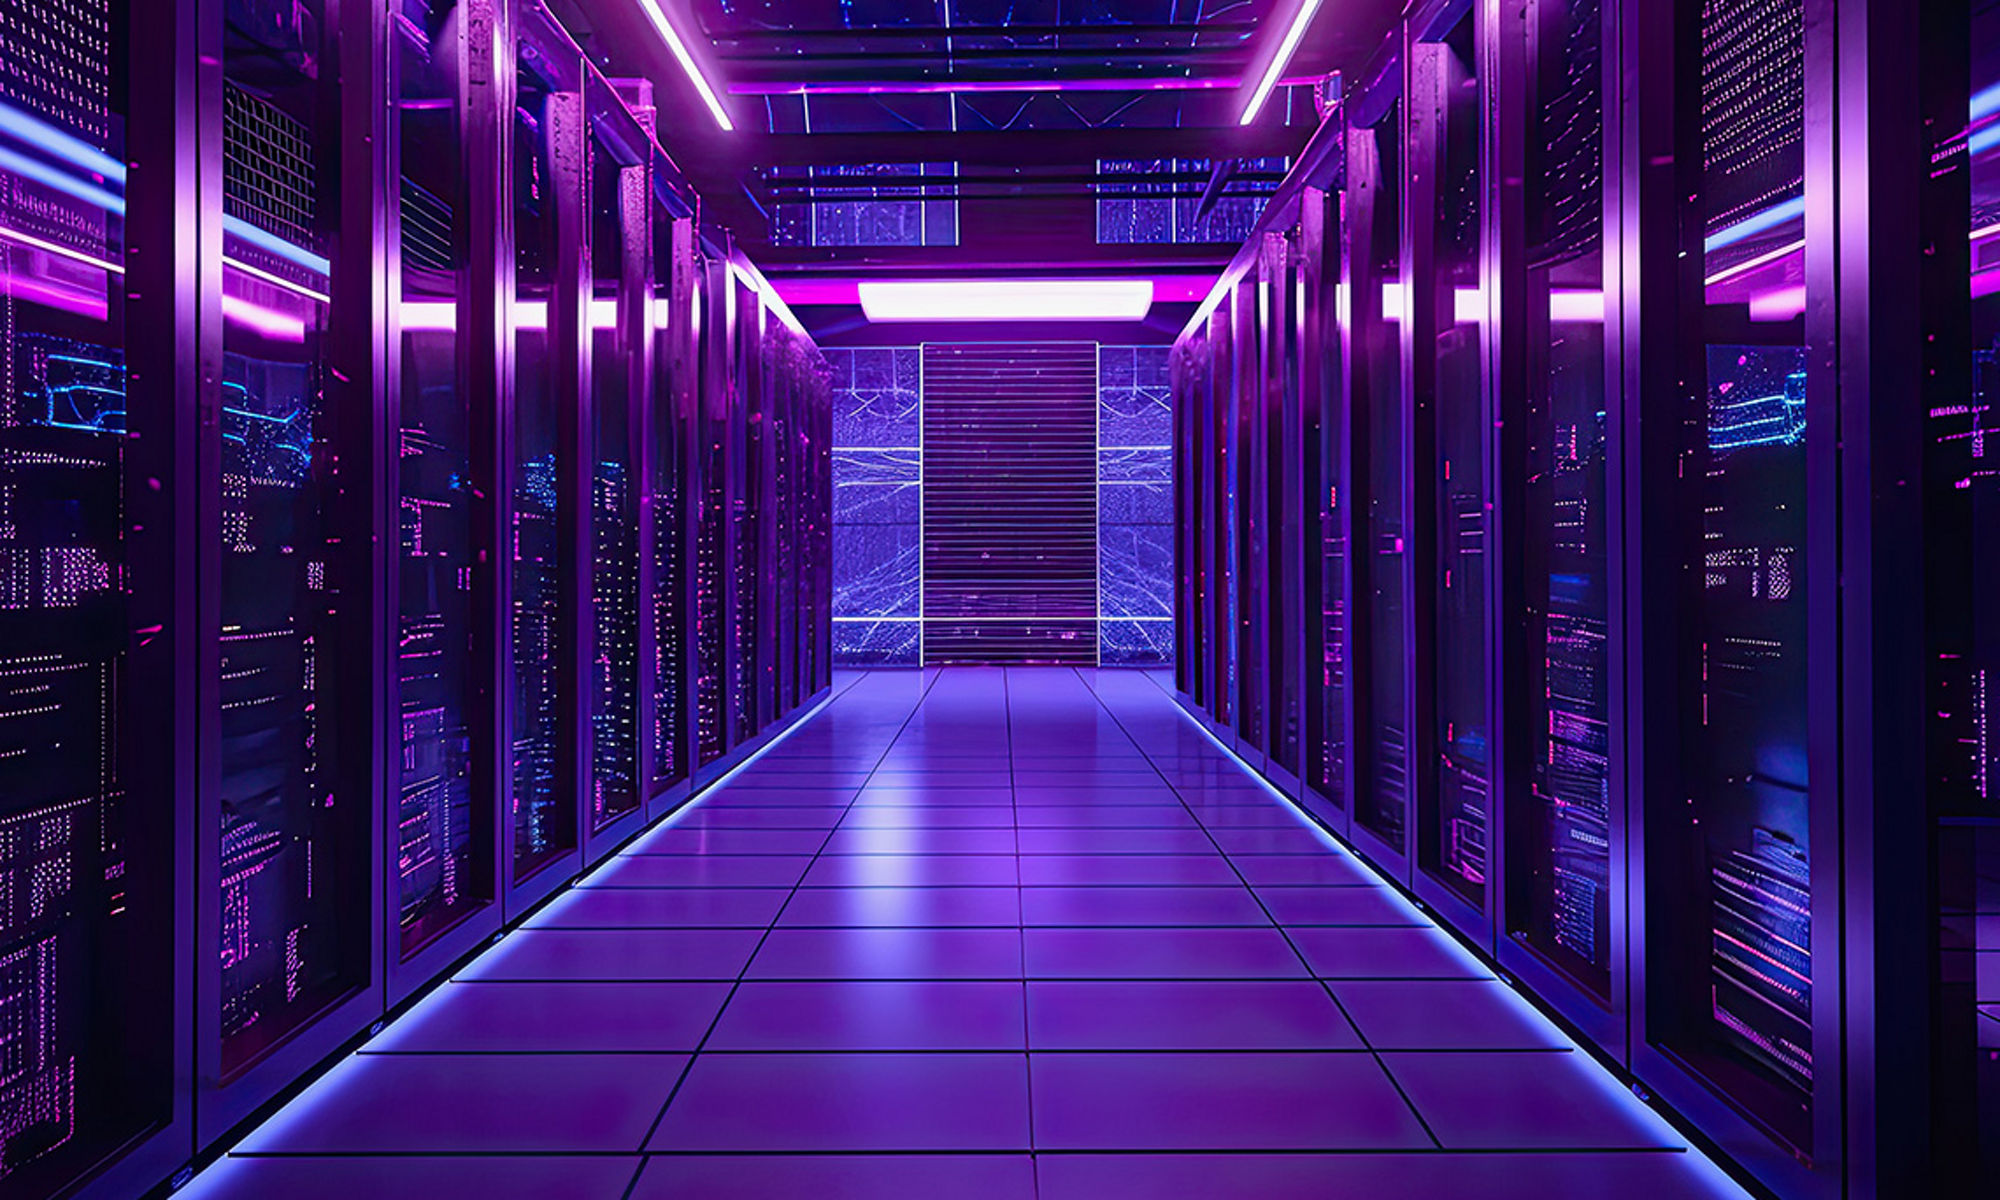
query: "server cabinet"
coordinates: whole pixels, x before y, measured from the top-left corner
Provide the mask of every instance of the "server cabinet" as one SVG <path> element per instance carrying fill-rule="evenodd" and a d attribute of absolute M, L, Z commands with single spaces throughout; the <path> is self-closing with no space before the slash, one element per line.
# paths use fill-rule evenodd
<path fill-rule="evenodd" d="M 0 87 L 0 341 L 9 386 L 0 402 L 0 591 L 0 696 L 8 718 L 0 755 L 0 1004 L 8 1014 L 7 1070 L 0 1088 L 0 1189 L 37 1196 L 84 1184 L 86 1196 L 136 1193 L 185 1159 L 191 1137 L 192 891 L 195 720 L 189 705 L 159 702 L 193 684 L 192 468 L 195 427 L 191 312 L 195 290 L 193 231 L 175 219 L 195 201 L 193 153 L 132 156 L 132 145 L 173 145 L 170 132 L 194 109 L 193 9 L 118 1 L 12 10 L 8 35 L 38 50 L 12 59 Z"/>
<path fill-rule="evenodd" d="M 588 314 L 578 474 L 588 493 L 578 503 L 588 522 L 588 586 L 581 600 L 589 615 L 579 633 L 588 737 L 585 862 L 594 861 L 634 828 L 644 809 L 640 754 L 640 575 L 641 418 L 651 380 L 646 370 L 651 338 L 640 322 L 648 311 L 647 242 L 649 139 L 609 84 L 585 67 L 584 181 L 589 289 Z"/>
<path fill-rule="evenodd" d="M 383 229 L 373 147 L 382 122 L 382 21 L 368 6 L 266 0 L 212 1 L 197 8 L 204 70 L 200 91 L 203 393 L 199 444 L 201 797 L 197 1128 L 205 1140 L 228 1128 L 380 1012 L 381 832 L 385 677 L 374 647 L 383 643 L 382 458 L 375 399 L 383 383 L 381 314 L 374 300 L 374 251 Z"/>
<path fill-rule="evenodd" d="M 1261 498 L 1265 514 L 1267 595 L 1258 618 L 1265 628 L 1268 769 L 1286 790 L 1296 794 L 1300 777 L 1303 651 L 1304 633 L 1300 591 L 1303 585 L 1305 497 L 1299 486 L 1302 451 L 1296 312 L 1300 306 L 1295 249 L 1287 234 L 1265 234 L 1257 268 L 1260 282 L 1261 433 L 1265 465 Z"/>
<path fill-rule="evenodd" d="M 1991 731 L 2000 670 L 2000 476 L 1992 462 L 2000 443 L 2000 102 L 2000 10 L 1958 1 L 1927 7 L 1910 36 L 1925 87 L 1885 135 L 1895 147 L 1913 126 L 1926 131 L 1922 147 L 1939 167 L 1918 173 L 1913 155 L 1892 158 L 1917 236 L 1939 248 L 1916 269 L 1872 283 L 1865 299 L 1922 297 L 1922 322 L 1915 328 L 1897 322 L 1905 308 L 1870 316 L 1901 342 L 1878 372 L 1906 361 L 1900 377 L 1873 377 L 1876 438 L 1886 441 L 1913 410 L 1923 412 L 1924 631 L 1924 777 L 1930 781 L 1929 836 L 1933 841 L 1936 933 L 1928 946 L 1929 1014 L 1871 1004 L 1881 1015 L 1861 1031 L 1877 1066 L 1871 1076 L 1906 1086 L 1911 1037 L 1892 1021 L 1938 1029 L 1929 1094 L 1920 1098 L 1898 1088 L 1900 1122 L 1882 1133 L 1880 1180 L 1896 1166 L 1926 1159 L 1935 1182 L 1991 1180 L 2000 1172 L 2000 742 Z M 1913 851 L 1906 830 L 1877 861 L 1869 895 L 1907 894 Z M 1909 545 L 1907 512 L 1887 513 L 1875 570 L 1886 575 L 1907 561 L 1882 562 Z M 1907 978 L 1885 946 L 1875 987 Z M 1885 230 L 1874 253 L 1895 254 Z M 1911 651 L 1888 641 L 1905 664 Z M 1844 119 L 1858 123 L 1868 115 L 1847 110 Z M 1901 464 L 1885 455 L 1878 472 Z M 1897 609 L 1885 602 L 1885 626 Z"/>
<path fill-rule="evenodd" d="M 1485 258 L 1490 186 L 1485 56 L 1491 34 L 1484 7 L 1462 12 L 1452 6 L 1425 26 L 1413 19 L 1407 38 L 1406 76 L 1409 200 L 1406 212 L 1410 275 L 1405 336 L 1411 348 L 1409 457 L 1415 553 L 1411 575 L 1413 756 L 1416 763 L 1415 890 L 1476 941 L 1487 942 L 1485 911 L 1489 865 L 1488 821 L 1494 766 L 1491 711 L 1492 437 Z"/>
<path fill-rule="evenodd" d="M 724 263 L 704 258 L 698 267 L 703 323 L 714 322 L 702 339 L 696 418 L 698 464 L 692 483 L 696 504 L 695 604 L 692 621 L 696 667 L 694 699 L 696 766 L 698 772 L 721 757 L 728 748 L 727 694 L 728 616 L 733 607 L 732 553 L 733 545 L 729 484 L 731 458 L 728 422 L 736 291 Z"/>
<path fill-rule="evenodd" d="M 581 56 L 539 8 L 521 5 L 505 45 L 512 51 L 512 68 L 497 72 L 512 84 L 513 103 L 508 112 L 507 219 L 513 254 L 508 320 L 511 389 L 506 415 L 509 652 L 507 705 L 511 787 L 508 913 L 522 912 L 580 868 L 583 836 L 578 639 L 583 627 L 578 601 L 582 541 L 590 525 L 579 511 L 578 454 L 581 437 L 581 328 L 588 295 L 581 276 L 584 117 Z"/>
<path fill-rule="evenodd" d="M 693 692 L 692 632 L 695 525 L 692 521 L 699 310 L 692 221 L 680 212 L 678 197 L 662 196 L 663 156 L 656 151 L 652 221 L 654 293 L 654 382 L 648 411 L 650 495 L 650 613 L 653 631 L 652 792 L 650 811 L 657 816 L 685 798 L 689 787 L 692 741 L 690 696 Z"/>
<path fill-rule="evenodd" d="M 1346 355 L 1339 313 L 1343 272 L 1342 193 L 1307 189 L 1302 197 L 1298 235 L 1298 310 L 1296 317 L 1299 352 L 1301 511 L 1305 516 L 1301 573 L 1301 622 L 1304 632 L 1302 794 L 1317 802 L 1317 816 L 1342 834 L 1348 833 L 1350 782 L 1349 613 L 1351 609 L 1349 554 L 1353 492 L 1348 482 L 1349 459 L 1348 406 L 1344 388 Z"/>
<path fill-rule="evenodd" d="M 384 645 L 391 685 L 388 794 L 396 799 L 385 852 L 395 867 L 388 882 L 396 920 L 387 968 L 388 1002 L 394 1005 L 499 927 L 499 796 L 497 507 L 496 305 L 491 288 L 472 285 L 490 276 L 494 224 L 482 204 L 491 193 L 473 188 L 472 162 L 491 164 L 489 113 L 472 110 L 471 97 L 490 69 L 494 25 L 490 5 L 474 0 L 407 0 L 388 29 L 388 95 L 392 98 L 385 180 L 390 182 L 384 262 L 389 285 L 384 423 L 386 461 L 395 463 L 389 499 L 396 538 L 387 604 L 396 621 L 396 637 Z"/>
<path fill-rule="evenodd" d="M 1268 643 L 1268 551 L 1263 481 L 1268 462 L 1264 444 L 1262 360 L 1259 315 L 1268 305 L 1268 297 L 1260 304 L 1260 281 L 1246 274 L 1234 284 L 1228 329 L 1231 372 L 1228 382 L 1229 459 L 1226 477 L 1229 490 L 1233 629 L 1232 682 L 1234 705 L 1230 734 L 1237 751 L 1261 771 L 1267 761 Z"/>
<path fill-rule="evenodd" d="M 1346 236 L 1347 377 L 1357 552 L 1353 557 L 1353 645 L 1364 648 L 1353 660 L 1354 791 L 1352 828 L 1356 837 L 1394 878 L 1407 879 L 1411 760 L 1409 667 L 1413 630 L 1409 600 L 1411 475 L 1404 458 L 1410 442 L 1404 387 L 1408 362 L 1402 317 L 1409 286 L 1401 231 L 1403 206 L 1402 105 L 1400 83 L 1384 81 L 1392 98 L 1373 97 L 1369 110 L 1360 113 L 1348 139 Z"/>
<path fill-rule="evenodd" d="M 1792 1195 L 1827 1194 L 1838 1187 L 1841 1105 L 1839 753 L 1838 404 L 1833 390 L 1831 297 L 1817 278 L 1834 236 L 1826 170 L 1808 170 L 1812 140 L 1828 132 L 1806 114 L 1821 98 L 1831 22 L 1808 23 L 1803 0 L 1743 0 L 1647 13 L 1634 30 L 1639 87 L 1663 87 L 1671 100 L 1674 208 L 1653 218 L 1677 221 L 1674 242 L 1646 245 L 1639 266 L 1673 284 L 1641 296 L 1639 337 L 1676 337 L 1669 359 L 1638 382 L 1646 446 L 1639 449 L 1642 674 L 1643 806 L 1640 889 L 1643 982 L 1635 981 L 1635 1071 L 1752 1169 Z"/>

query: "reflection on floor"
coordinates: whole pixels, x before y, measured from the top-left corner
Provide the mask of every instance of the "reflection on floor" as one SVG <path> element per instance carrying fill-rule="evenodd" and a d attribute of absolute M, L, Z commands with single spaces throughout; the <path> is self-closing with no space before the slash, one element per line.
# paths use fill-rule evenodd
<path fill-rule="evenodd" d="M 794 1197 L 1288 1198 L 1350 1195 L 1658 1198 L 1739 1194 L 1716 1169 L 1452 941 L 1246 774 L 1179 712 L 1156 678 L 1136 672 L 969 668 L 846 676 L 832 705 L 739 775 L 566 893 L 266 1123 L 184 1193 L 200 1199 L 406 1197 L 500 1200 Z"/>

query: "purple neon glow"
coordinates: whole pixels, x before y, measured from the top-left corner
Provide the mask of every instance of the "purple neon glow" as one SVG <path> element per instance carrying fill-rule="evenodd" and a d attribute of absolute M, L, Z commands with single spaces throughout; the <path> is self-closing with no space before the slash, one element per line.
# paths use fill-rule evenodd
<path fill-rule="evenodd" d="M 864 282 L 858 286 L 860 304 L 871 321 L 1028 321 L 1141 320 L 1149 313 L 1154 297 L 1151 279 L 991 279 Z"/>
<path fill-rule="evenodd" d="M 102 294 L 89 294 L 38 276 L 0 271 L 0 293 L 95 321 L 102 321 L 108 318 L 108 302 Z"/>
<path fill-rule="evenodd" d="M 782 277 L 773 287 L 787 304 L 798 306 L 831 305 L 859 305 L 862 280 L 853 278 L 797 277 Z M 1178 274 L 1163 274 L 1150 277 L 1154 303 L 1197 303 L 1207 296 L 1211 281 L 1204 275 Z"/>
<path fill-rule="evenodd" d="M 639 7 L 653 25 L 693 85 L 718 124 L 725 131 L 733 131 L 733 123 L 715 91 L 695 61 L 688 47 L 660 7 L 659 0 L 637 0 Z"/>
<path fill-rule="evenodd" d="M 225 321 L 233 323 L 270 339 L 295 343 L 304 343 L 306 327 L 303 319 L 265 306 L 248 299 L 225 292 L 222 298 L 222 311 Z"/>
<path fill-rule="evenodd" d="M 1320 5 L 1320 0 L 1301 0 L 1300 6 L 1252 93 L 1239 119 L 1239 124 L 1247 126 L 1253 122 L 1277 84 L 1280 76 L 1289 64 Z"/>

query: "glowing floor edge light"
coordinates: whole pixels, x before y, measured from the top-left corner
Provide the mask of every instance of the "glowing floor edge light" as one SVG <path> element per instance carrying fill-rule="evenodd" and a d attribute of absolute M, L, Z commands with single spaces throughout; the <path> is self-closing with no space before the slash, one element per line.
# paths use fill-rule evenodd
<path fill-rule="evenodd" d="M 1569 1050 L 1579 1054 L 1597 1069 L 1587 1073 L 1613 1103 L 1680 1144 L 1690 1161 L 1723 1195 L 1747 1196 L 1745 1189 L 1699 1146 L 1620 1081 L 1614 1070 L 1533 1002 L 1496 964 L 1487 962 L 1430 913 L 1424 911 L 1402 887 L 1381 874 L 1369 860 L 1327 828 L 1214 734 L 1198 716 L 1182 705 L 1155 680 L 1151 681 L 1178 715 L 1312 831 L 1330 849 L 1347 858 L 1407 913 L 1442 938 L 1461 961 L 1497 982 L 1511 1005 L 1525 1018 L 1551 1030 Z"/>

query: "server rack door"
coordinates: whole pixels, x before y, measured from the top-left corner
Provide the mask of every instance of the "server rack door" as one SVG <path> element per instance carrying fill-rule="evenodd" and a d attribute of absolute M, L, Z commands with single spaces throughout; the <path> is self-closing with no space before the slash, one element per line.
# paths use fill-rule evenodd
<path fill-rule="evenodd" d="M 1501 419 L 1525 430 L 1520 456 L 1503 459 L 1507 500 L 1519 509 L 1520 595 L 1503 625 L 1515 640 L 1508 662 L 1522 673 L 1510 724 L 1520 738 L 1519 767 L 1509 778 L 1506 804 L 1504 934 L 1601 1010 L 1614 1003 L 1614 975 L 1622 941 L 1615 858 L 1623 838 L 1612 756 L 1620 740 L 1614 725 L 1612 544 L 1615 518 L 1609 471 L 1617 394 L 1607 387 L 1606 148 L 1605 8 L 1598 0 L 1535 0 L 1524 25 L 1527 178 L 1524 245 L 1518 269 L 1526 290 L 1520 313 L 1527 348 L 1525 385 Z M 1620 1047 L 1623 1029 L 1579 1010 L 1571 1018 Z"/>
<path fill-rule="evenodd" d="M 471 313 L 473 191 L 467 170 L 471 37 L 491 37 L 491 26 L 458 0 L 408 0 L 389 32 L 390 89 L 396 101 L 390 139 L 393 191 L 386 259 L 392 294 L 386 423 L 394 440 L 397 567 L 389 579 L 398 633 L 392 644 L 394 755 L 389 783 L 396 802 L 391 846 L 397 919 L 393 963 L 407 962 L 478 913 L 474 938 L 497 927 L 494 703 L 497 692 L 491 621 L 496 545 L 492 506 L 480 499 L 493 491 L 496 409 L 474 381 L 493 377 L 474 364 L 494 351 L 492 336 Z M 467 948 L 465 936 L 443 946 L 447 960 Z"/>
<path fill-rule="evenodd" d="M 1267 666 L 1264 640 L 1268 631 L 1264 615 L 1269 582 L 1266 571 L 1262 441 L 1263 382 L 1260 343 L 1260 284 L 1248 275 L 1235 285 L 1228 332 L 1232 352 L 1229 385 L 1230 465 L 1228 502 L 1232 513 L 1230 569 L 1232 577 L 1234 730 L 1236 747 L 1260 770 L 1265 763 Z"/>
<path fill-rule="evenodd" d="M 1297 311 L 1299 307 L 1294 248 L 1288 235 L 1267 233 L 1258 267 L 1264 295 L 1263 370 L 1264 501 L 1269 592 L 1261 619 L 1266 631 L 1268 742 L 1271 769 L 1295 792 L 1300 775 L 1301 695 L 1304 632 L 1300 605 L 1304 554 L 1303 533 L 1304 497 L 1299 488 L 1301 464 Z"/>
<path fill-rule="evenodd" d="M 195 184 L 191 160 L 165 151 L 128 169 L 130 145 L 172 146 L 178 116 L 192 107 L 192 8 L 116 2 L 13 9 L 7 36 L 19 52 L 0 76 L 0 141 L 12 165 L 0 207 L 0 343 L 9 385 L 0 401 L 0 557 L 6 602 L 0 608 L 0 691 L 9 720 L 0 742 L 0 873 L 11 901 L 0 919 L 0 1005 L 9 1014 L 6 1080 L 0 1084 L 0 1187 L 22 1195 L 53 1195 L 94 1174 L 96 1195 L 135 1194 L 184 1160 L 190 1147 L 187 1041 L 191 928 L 192 728 L 187 705 L 159 702 L 189 685 L 189 479 L 193 431 L 191 230 L 176 225 Z"/>
<path fill-rule="evenodd" d="M 1177 589 L 1175 670 L 1177 690 L 1199 707 L 1207 704 L 1205 662 L 1207 602 L 1207 573 L 1204 552 L 1206 532 L 1205 505 L 1207 439 L 1199 384 L 1201 379 L 1201 335 L 1197 332 L 1174 346 L 1170 363 L 1175 434 L 1176 572 Z"/>
<path fill-rule="evenodd" d="M 514 256 L 509 321 L 513 392 L 508 437 L 510 680 L 508 700 L 512 787 L 510 881 L 517 891 L 534 878 L 548 880 L 522 892 L 510 912 L 581 865 L 574 659 L 578 627 L 573 526 L 577 525 L 573 433 L 565 428 L 565 414 L 575 414 L 578 395 L 577 355 L 575 259 L 580 245 L 577 182 L 583 128 L 581 62 L 530 12 L 520 12 L 512 43 L 514 104 L 509 115 L 508 205 Z"/>
<path fill-rule="evenodd" d="M 1942 248 L 1934 269 L 1951 274 L 1925 282 L 1923 393 L 1914 407 L 1927 413 L 1924 520 L 1926 573 L 1927 775 L 1933 782 L 1938 919 L 1933 982 L 1937 1027 L 1943 1032 L 1927 1113 L 1937 1154 L 1932 1168 L 1938 1180 L 1990 1180 L 2000 1173 L 2000 893 L 2000 733 L 1995 727 L 2000 698 L 2000 476 L 1992 461 L 2000 451 L 2000 172 L 2000 8 L 1959 2 L 1928 9 L 1919 70 L 1929 85 L 1923 111 L 1937 162 L 1951 163 L 1958 117 L 1965 117 L 1964 169 L 1927 172 L 1923 237 Z M 1902 882 L 1884 875 L 1896 864 L 1885 855 L 1875 864 L 1880 886 Z M 1878 970 L 1876 989 L 1898 987 L 1896 976 Z"/>
<path fill-rule="evenodd" d="M 727 751 L 726 672 L 729 585 L 728 580 L 730 522 L 728 480 L 729 461 L 730 340 L 735 318 L 734 287 L 723 264 L 710 260 L 700 264 L 703 332 L 698 341 L 701 368 L 697 404 L 697 433 L 700 459 L 695 484 L 700 500 L 696 512 L 698 538 L 695 565 L 695 679 L 696 766 L 706 766 Z"/>
<path fill-rule="evenodd" d="M 690 564 L 692 560 L 690 470 L 693 442 L 696 300 L 692 253 L 692 221 L 677 217 L 656 203 L 652 218 L 655 289 L 652 328 L 655 345 L 650 431 L 652 546 L 650 562 L 654 668 L 652 786 L 656 797 L 685 784 L 689 771 L 688 703 L 689 685 Z"/>
<path fill-rule="evenodd" d="M 1803 0 L 1736 0 L 1676 6 L 1672 83 L 1686 232 L 1676 260 L 1640 264 L 1675 276 L 1684 318 L 1654 326 L 1679 329 L 1677 389 L 1646 396 L 1649 426 L 1677 430 L 1671 461 L 1646 460 L 1645 504 L 1677 514 L 1647 553 L 1678 568 L 1649 590 L 1647 666 L 1668 670 L 1666 702 L 1647 701 L 1644 855 L 1644 1021 L 1639 1072 L 1705 1124 L 1739 1159 L 1806 1191 L 1832 1186 L 1804 1174 L 1838 1154 L 1820 1128 L 1838 1119 L 1839 1061 L 1825 1061 L 1828 1032 L 1838 1028 L 1838 989 L 1816 985 L 1837 975 L 1836 925 L 1823 911 L 1838 900 L 1839 860 L 1825 759 L 1837 736 L 1827 708 L 1838 689 L 1812 683 L 1834 660 L 1833 396 L 1807 336 L 1810 239 L 1832 237 L 1808 212 L 1826 198 L 1807 167 L 1809 25 Z"/>
<path fill-rule="evenodd" d="M 1345 485 L 1348 432 L 1342 388 L 1345 354 L 1335 286 L 1341 277 L 1343 194 L 1307 190 L 1302 200 L 1299 242 L 1297 335 L 1299 348 L 1301 507 L 1303 513 L 1302 624 L 1308 638 L 1304 658 L 1304 780 L 1306 787 L 1344 819 L 1349 809 L 1348 589 L 1349 491 Z"/>
<path fill-rule="evenodd" d="M 1488 813 L 1493 764 L 1489 702 L 1490 441 L 1482 253 L 1486 211 L 1484 63 L 1486 31 L 1477 12 L 1467 12 L 1430 40 L 1412 40 L 1410 55 L 1411 238 L 1415 253 L 1409 318 L 1413 343 L 1417 546 L 1416 689 L 1419 818 L 1416 831 L 1419 867 L 1473 910 L 1484 910 L 1488 865 Z"/>
<path fill-rule="evenodd" d="M 1401 100 L 1396 100 L 1377 123 L 1352 130 L 1349 140 L 1348 305 L 1350 309 L 1348 401 L 1352 417 L 1354 492 L 1360 505 L 1355 516 L 1363 551 L 1355 556 L 1355 645 L 1368 647 L 1354 662 L 1356 781 L 1353 823 L 1387 853 L 1392 875 L 1405 856 L 1411 761 L 1409 730 L 1409 537 L 1406 378 L 1402 331 L 1405 290 L 1401 231 L 1402 211 Z"/>
<path fill-rule="evenodd" d="M 1229 497 L 1231 451 L 1229 389 L 1232 367 L 1228 331 L 1235 300 L 1231 289 L 1210 316 L 1204 342 L 1206 353 L 1203 415 L 1208 431 L 1209 452 L 1207 497 L 1210 505 L 1207 546 L 1212 614 L 1208 624 L 1211 634 L 1209 661 L 1211 702 L 1206 710 L 1218 725 L 1225 727 L 1234 719 L 1235 653 L 1236 626 L 1233 609 L 1234 566 L 1233 509 Z"/>
<path fill-rule="evenodd" d="M 378 1012 L 378 827 L 383 679 L 373 648 L 380 636 L 381 431 L 375 414 L 382 341 L 373 285 L 375 240 L 381 231 L 373 136 L 380 121 L 380 14 L 305 0 L 248 0 L 201 10 L 210 71 L 203 89 L 208 247 L 204 290 L 216 298 L 204 348 L 213 382 L 201 449 L 204 658 L 203 974 L 199 1018 L 204 1137 L 224 1130 Z"/>
<path fill-rule="evenodd" d="M 641 356 L 639 288 L 643 287 L 649 147 L 643 133 L 611 90 L 593 76 L 586 84 L 585 180 L 590 285 L 585 453 L 590 537 L 585 699 L 589 730 L 586 861 L 629 826 L 625 819 L 642 812 L 638 720 L 640 675 L 639 420 L 634 408 L 644 391 L 634 387 L 634 361 Z"/>

